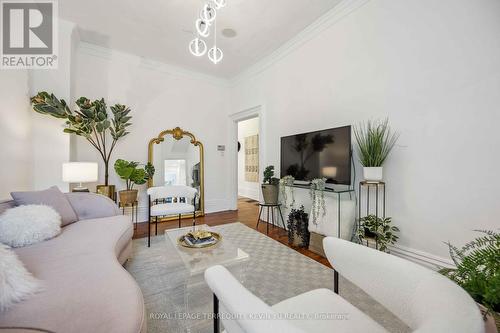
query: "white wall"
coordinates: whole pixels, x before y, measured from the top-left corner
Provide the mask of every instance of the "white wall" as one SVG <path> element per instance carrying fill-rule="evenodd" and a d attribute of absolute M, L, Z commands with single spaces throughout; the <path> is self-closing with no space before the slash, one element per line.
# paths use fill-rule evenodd
<path fill-rule="evenodd" d="M 104 97 L 109 106 L 118 103 L 127 104 L 132 110 L 132 125 L 129 129 L 131 133 L 119 141 L 112 157 L 110 172 L 110 184 L 115 184 L 119 190 L 125 185 L 115 174 L 112 165 L 118 158 L 146 162 L 149 141 L 163 130 L 178 126 L 193 133 L 205 146 L 205 206 L 207 212 L 227 210 L 227 167 L 226 157 L 217 152 L 217 145 L 225 145 L 227 141 L 227 126 L 224 120 L 227 113 L 227 89 L 223 81 L 181 70 L 161 63 L 148 61 L 139 57 L 82 43 L 78 52 L 77 81 L 75 86 L 76 96 L 85 96 L 92 99 Z M 103 182 L 104 170 L 99 156 L 84 139 L 78 137 L 76 158 L 81 161 L 97 161 L 101 164 L 99 182 Z M 146 220 L 147 197 L 143 194 L 146 186 L 142 186 L 140 195 L 142 220 Z"/>
<path fill-rule="evenodd" d="M 238 122 L 238 140 L 241 145 L 241 149 L 238 153 L 238 195 L 256 200 L 259 200 L 260 182 L 249 182 L 245 180 L 245 138 L 249 136 L 258 135 L 259 133 L 259 117 L 250 119 Z M 259 166 L 259 178 L 260 176 L 260 164 Z"/>
<path fill-rule="evenodd" d="M 392 127 L 401 132 L 400 142 L 385 165 L 385 178 L 388 184 L 388 213 L 401 229 L 400 248 L 424 257 L 448 258 L 445 240 L 460 244 L 474 237 L 473 229 L 493 229 L 499 227 L 498 175 L 500 136 L 497 129 L 500 119 L 500 39 L 499 0 L 470 1 L 466 0 L 411 0 L 405 1 L 371 0 L 356 10 L 333 15 L 318 28 L 319 33 L 313 37 L 304 35 L 283 47 L 284 55 L 278 52 L 237 79 L 231 92 L 232 100 L 231 110 L 242 110 L 258 105 L 265 105 L 267 126 L 266 159 L 269 164 L 279 165 L 279 137 L 295 133 L 346 125 L 372 118 L 389 117 Z M 361 170 L 358 164 L 358 177 Z"/>
<path fill-rule="evenodd" d="M 63 120 L 32 112 L 32 151 L 33 161 L 32 165 L 33 183 L 32 188 L 40 190 L 56 185 L 63 191 L 69 191 L 69 184 L 62 181 L 62 163 L 70 161 L 70 135 L 63 133 L 65 125 Z M 74 99 L 71 90 L 75 63 L 74 51 L 75 45 L 75 23 L 59 20 L 58 28 L 59 28 L 58 68 L 49 70 L 30 70 L 30 97 L 41 91 L 45 91 L 55 94 L 59 99 L 63 99 L 72 107 Z"/>
<path fill-rule="evenodd" d="M 0 154 L 1 158 L 0 169 L 0 201 L 6 199 L 11 199 L 10 192 L 20 190 L 29 190 L 32 184 L 31 167 L 32 162 L 31 149 L 31 115 L 28 92 L 28 74 L 27 70 L 2 70 L 0 74 L 0 143 Z"/>

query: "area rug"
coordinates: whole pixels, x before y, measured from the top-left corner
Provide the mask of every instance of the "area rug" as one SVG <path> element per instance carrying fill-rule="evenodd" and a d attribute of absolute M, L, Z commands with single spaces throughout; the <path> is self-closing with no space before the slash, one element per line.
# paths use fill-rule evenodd
<path fill-rule="evenodd" d="M 145 239 L 133 240 L 133 258 L 126 264 L 126 268 L 137 281 L 144 295 L 147 313 L 148 331 L 152 333 L 160 332 L 178 333 L 186 331 L 186 326 L 191 326 L 189 332 L 204 333 L 212 332 L 212 321 L 201 314 L 209 314 L 212 310 L 211 293 L 201 280 L 198 285 L 186 287 L 187 271 L 180 257 L 167 250 L 167 243 L 164 235 L 151 238 L 151 248 L 147 248 Z M 249 254 L 250 260 L 246 263 L 244 285 L 268 304 L 272 305 L 290 297 L 318 288 L 333 288 L 333 270 L 240 223 L 232 223 L 212 228 L 222 233 L 225 237 Z M 412 331 L 396 317 L 361 290 L 347 280 L 340 278 L 339 283 L 340 295 L 360 309 L 391 332 L 408 332 Z M 187 301 L 190 307 L 185 307 Z"/>

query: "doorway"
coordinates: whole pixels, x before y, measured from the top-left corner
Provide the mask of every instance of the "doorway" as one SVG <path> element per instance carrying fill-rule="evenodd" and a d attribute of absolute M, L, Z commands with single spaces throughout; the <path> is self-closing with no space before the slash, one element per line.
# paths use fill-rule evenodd
<path fill-rule="evenodd" d="M 259 152 L 259 116 L 237 122 L 238 132 L 238 157 L 237 162 L 238 184 L 238 195 L 239 203 L 242 199 L 246 199 L 249 201 L 258 201 L 260 188 L 259 183 L 260 175 Z"/>
<path fill-rule="evenodd" d="M 230 186 L 230 209 L 235 210 L 246 207 L 250 204 L 253 206 L 260 200 L 261 195 L 260 186 L 261 170 L 265 162 L 263 161 L 264 153 L 263 145 L 264 139 L 262 106 L 258 106 L 250 109 L 239 112 L 230 116 L 231 141 L 230 150 L 231 179 Z"/>

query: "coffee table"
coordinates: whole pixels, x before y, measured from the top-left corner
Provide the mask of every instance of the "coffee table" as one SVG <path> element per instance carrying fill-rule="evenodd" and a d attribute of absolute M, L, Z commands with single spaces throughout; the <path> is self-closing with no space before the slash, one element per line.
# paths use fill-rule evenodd
<path fill-rule="evenodd" d="M 164 235 L 171 246 L 167 246 L 167 250 L 174 250 L 181 258 L 191 276 L 199 274 L 203 274 L 206 269 L 215 265 L 222 265 L 229 269 L 231 267 L 240 264 L 249 259 L 249 255 L 235 245 L 231 243 L 231 240 L 226 238 L 223 232 L 221 233 L 222 239 L 214 246 L 206 248 L 186 248 L 177 243 L 178 238 L 193 230 L 193 226 L 171 230 L 167 230 Z M 195 227 L 198 230 L 212 230 L 208 225 L 200 225 Z"/>
<path fill-rule="evenodd" d="M 225 267 L 243 284 L 246 273 L 246 267 L 245 263 L 249 260 L 250 256 L 235 244 L 232 243 L 230 238 L 223 231 L 217 230 L 222 238 L 216 245 L 206 248 L 187 248 L 178 244 L 178 238 L 193 230 L 193 227 L 187 227 L 165 231 L 167 257 L 178 256 L 180 257 L 185 266 L 186 278 L 183 284 L 184 298 L 184 307 L 180 309 L 181 315 L 179 319 L 183 321 L 183 325 L 186 332 L 195 332 L 199 331 L 194 327 L 199 321 L 189 319 L 196 318 L 206 318 L 207 313 L 199 313 L 201 306 L 212 302 L 212 294 L 204 280 L 204 271 L 208 268 L 215 265 L 221 265 Z M 212 230 L 208 225 L 200 225 L 195 227 L 198 230 Z"/>

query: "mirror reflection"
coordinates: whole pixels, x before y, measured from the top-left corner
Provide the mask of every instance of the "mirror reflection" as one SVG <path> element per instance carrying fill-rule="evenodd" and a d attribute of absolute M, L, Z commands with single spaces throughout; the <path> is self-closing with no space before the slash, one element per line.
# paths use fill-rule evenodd
<path fill-rule="evenodd" d="M 203 204 L 204 200 L 203 193 L 202 174 L 203 166 L 203 146 L 191 133 L 183 131 L 179 128 L 163 131 L 158 137 L 151 140 L 149 150 L 149 160 L 154 165 L 156 172 L 152 180 L 149 184 L 149 187 L 176 185 L 183 185 L 195 188 L 199 194 L 200 199 L 196 204 L 197 211 L 203 212 Z"/>

